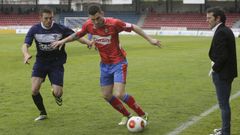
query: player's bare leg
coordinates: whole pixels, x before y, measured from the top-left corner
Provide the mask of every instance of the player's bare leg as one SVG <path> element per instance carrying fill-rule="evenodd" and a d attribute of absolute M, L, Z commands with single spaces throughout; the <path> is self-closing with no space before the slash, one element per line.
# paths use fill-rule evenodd
<path fill-rule="evenodd" d="M 148 114 L 144 112 L 143 111 L 141 107 L 137 104 L 133 96 L 130 95 L 125 92 L 125 84 L 123 83 L 114 83 L 114 88 L 116 97 L 117 97 L 123 101 L 125 103 L 132 109 L 140 116 L 144 118 L 146 120 L 148 120 Z"/>
<path fill-rule="evenodd" d="M 55 98 L 56 103 L 60 106 L 62 105 L 62 100 L 61 96 L 63 95 L 63 87 L 58 85 L 52 84 L 52 93 Z"/>
<path fill-rule="evenodd" d="M 125 93 L 125 84 L 123 83 L 117 83 L 115 82 L 114 84 L 115 96 L 119 98 L 120 99 L 122 99 L 124 97 Z"/>
<path fill-rule="evenodd" d="M 32 97 L 35 104 L 40 112 L 40 114 L 35 120 L 35 121 L 42 120 L 46 119 L 47 118 L 47 114 L 43 103 L 43 99 L 40 93 L 40 91 L 41 85 L 44 80 L 43 78 L 37 77 L 32 77 Z"/>
<path fill-rule="evenodd" d="M 114 108 L 122 114 L 123 114 L 124 118 L 128 118 L 124 121 L 122 121 L 118 124 L 121 125 L 126 125 L 127 121 L 129 116 L 131 115 L 123 105 L 121 101 L 112 94 L 113 92 L 113 85 L 106 85 L 108 86 L 103 86 L 101 87 L 103 98 L 111 104 L 113 108 Z"/>

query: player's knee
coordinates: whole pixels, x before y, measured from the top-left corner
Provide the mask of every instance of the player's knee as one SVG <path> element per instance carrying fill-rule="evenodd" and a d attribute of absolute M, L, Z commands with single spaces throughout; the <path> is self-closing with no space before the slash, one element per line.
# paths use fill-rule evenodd
<path fill-rule="evenodd" d="M 32 90 L 32 95 L 38 95 L 39 94 L 39 90 L 33 89 Z"/>
<path fill-rule="evenodd" d="M 60 97 L 64 94 L 63 93 L 62 89 L 56 89 L 58 90 L 54 90 L 54 92 L 53 92 L 56 97 Z"/>
<path fill-rule="evenodd" d="M 102 93 L 102 97 L 106 100 L 108 101 L 112 98 L 112 94 L 108 94 L 104 93 L 103 95 Z"/>
<path fill-rule="evenodd" d="M 62 95 L 62 93 L 53 94 L 57 97 L 61 97 Z"/>
<path fill-rule="evenodd" d="M 32 95 L 37 95 L 39 93 L 41 86 L 41 84 L 33 83 L 32 84 Z"/>
<path fill-rule="evenodd" d="M 123 99 L 124 95 L 124 93 L 115 93 L 115 96 L 120 99 Z"/>

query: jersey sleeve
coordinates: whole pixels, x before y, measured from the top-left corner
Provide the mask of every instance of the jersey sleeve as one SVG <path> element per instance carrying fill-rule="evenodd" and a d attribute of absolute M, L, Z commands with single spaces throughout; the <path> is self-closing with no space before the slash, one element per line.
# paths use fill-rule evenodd
<path fill-rule="evenodd" d="M 34 26 L 30 28 L 26 36 L 25 35 L 25 39 L 24 43 L 28 45 L 29 46 L 31 46 L 34 38 L 34 33 L 35 29 Z"/>
<path fill-rule="evenodd" d="M 84 23 L 81 30 L 76 33 L 76 35 L 80 38 L 87 34 L 88 33 L 87 28 L 87 23 Z"/>
<path fill-rule="evenodd" d="M 116 27 L 118 31 L 119 32 L 123 31 L 130 32 L 133 30 L 133 25 L 130 23 L 124 22 L 118 19 L 116 19 L 115 24 Z"/>

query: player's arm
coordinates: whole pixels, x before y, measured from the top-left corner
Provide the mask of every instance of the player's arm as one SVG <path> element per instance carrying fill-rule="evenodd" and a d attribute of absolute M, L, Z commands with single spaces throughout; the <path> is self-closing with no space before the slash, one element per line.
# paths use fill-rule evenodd
<path fill-rule="evenodd" d="M 80 38 L 80 37 L 77 36 L 77 33 L 74 33 L 65 38 L 61 40 L 53 42 L 51 45 L 54 49 L 55 48 L 59 47 L 59 51 L 65 43 L 74 41 Z"/>
<path fill-rule="evenodd" d="M 147 40 L 150 44 L 160 47 L 161 46 L 160 41 L 151 37 L 144 32 L 139 26 L 132 24 L 133 30 L 133 31 Z"/>
<path fill-rule="evenodd" d="M 87 34 L 87 28 L 86 30 L 87 24 L 85 24 L 87 23 L 83 24 L 81 31 L 77 32 L 76 32 L 61 40 L 53 42 L 51 45 L 53 48 L 57 48 L 58 46 L 59 50 L 60 50 L 65 43 L 71 42 L 77 40 L 82 37 L 86 34 Z"/>
<path fill-rule="evenodd" d="M 22 48 L 23 58 L 24 64 L 29 64 L 29 61 L 32 57 L 31 53 L 30 55 L 28 48 L 31 47 L 25 43 L 22 45 Z"/>
<path fill-rule="evenodd" d="M 92 39 L 91 41 L 86 38 L 82 37 L 81 39 L 80 37 L 78 41 L 83 44 L 86 44 L 89 49 L 93 48 L 91 47 L 94 46 L 94 41 Z"/>
<path fill-rule="evenodd" d="M 89 44 L 91 42 L 89 40 L 83 37 L 81 39 L 80 37 L 78 41 L 83 44 Z"/>

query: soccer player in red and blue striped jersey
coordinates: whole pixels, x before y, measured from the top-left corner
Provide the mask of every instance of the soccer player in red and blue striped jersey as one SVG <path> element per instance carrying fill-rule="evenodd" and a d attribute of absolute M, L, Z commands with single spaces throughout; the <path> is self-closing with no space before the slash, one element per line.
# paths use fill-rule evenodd
<path fill-rule="evenodd" d="M 133 96 L 125 92 L 126 79 L 127 73 L 127 69 L 128 63 L 126 57 L 126 53 L 121 46 L 119 42 L 119 33 L 123 31 L 129 32 L 133 31 L 135 32 L 147 40 L 151 44 L 160 47 L 160 41 L 156 39 L 152 38 L 144 33 L 142 29 L 135 25 L 134 24 L 126 23 L 118 19 L 112 18 L 103 18 L 103 12 L 100 7 L 94 5 L 90 7 L 88 11 L 89 15 L 89 19 L 84 23 L 81 30 L 62 40 L 52 43 L 52 46 L 61 48 L 61 46 L 67 42 L 70 42 L 80 38 L 89 33 L 92 35 L 93 42 L 99 52 L 101 59 L 100 66 L 100 70 L 101 74 L 100 77 L 100 83 L 103 97 L 107 101 L 118 111 L 124 115 L 119 125 L 125 125 L 130 117 L 131 117 L 131 113 L 125 108 L 121 101 L 125 103 L 139 115 L 147 120 L 148 114 L 144 112 L 140 106 L 136 102 Z M 115 95 L 113 95 L 113 90 L 115 90 Z"/>

